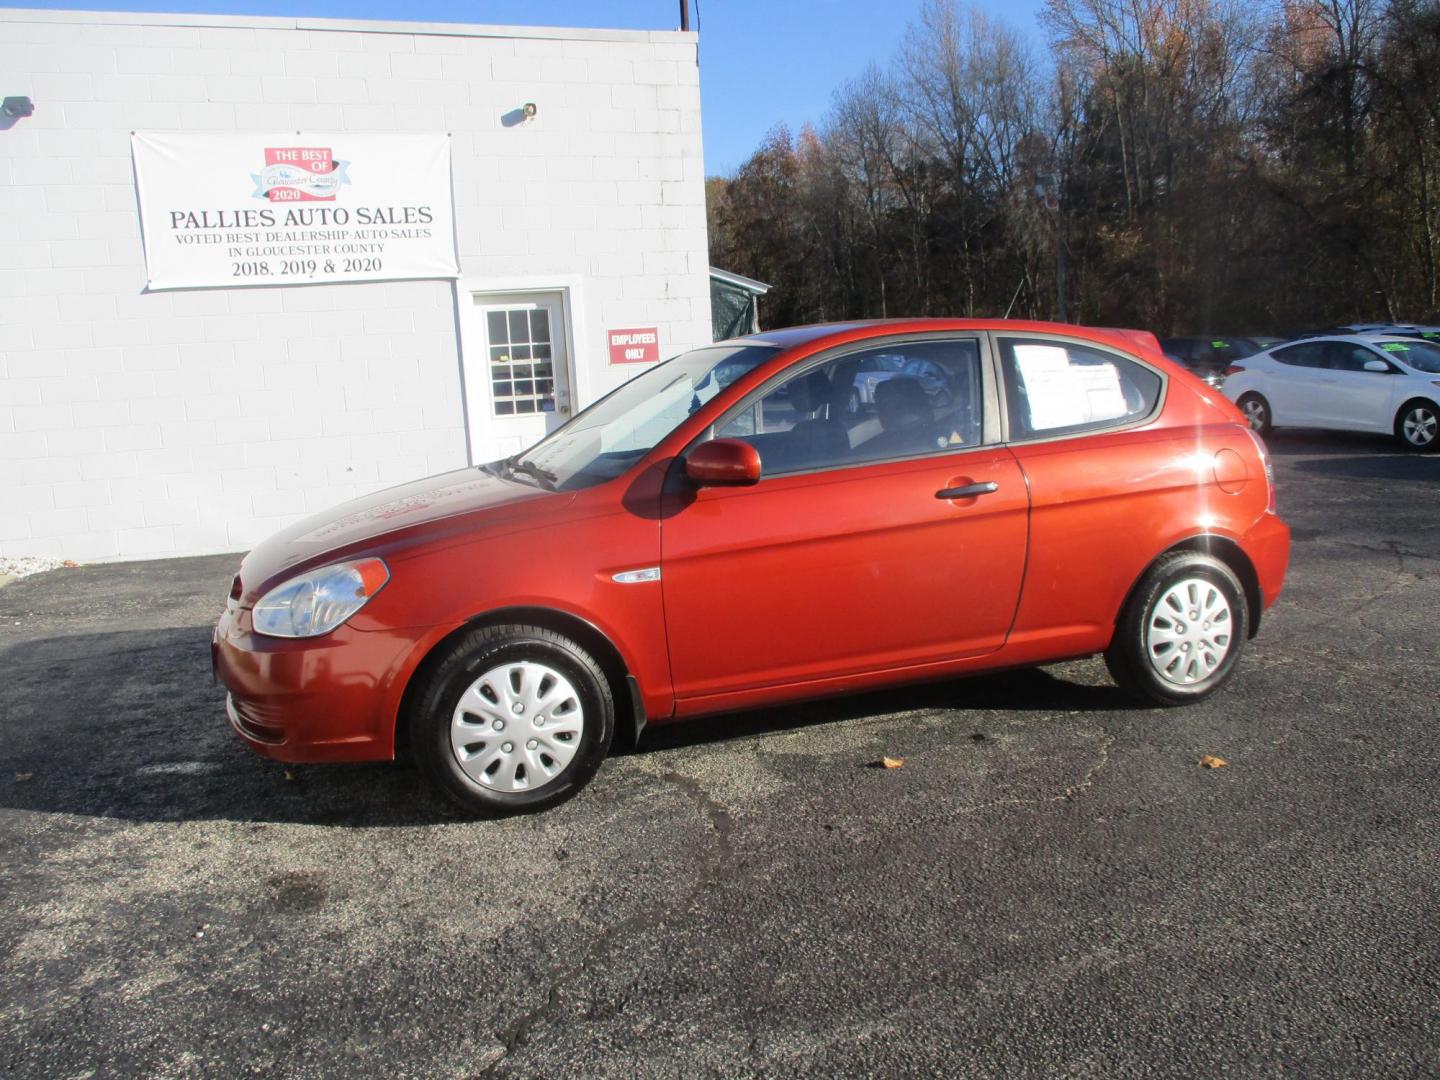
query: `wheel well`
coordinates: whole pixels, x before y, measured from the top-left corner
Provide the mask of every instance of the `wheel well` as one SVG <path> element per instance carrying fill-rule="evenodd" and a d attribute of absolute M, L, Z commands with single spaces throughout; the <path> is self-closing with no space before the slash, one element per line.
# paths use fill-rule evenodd
<path fill-rule="evenodd" d="M 1250 616 L 1247 637 L 1253 638 L 1257 634 L 1262 614 L 1263 600 L 1258 577 L 1252 562 L 1239 545 L 1225 537 L 1209 535 L 1202 535 L 1185 540 L 1170 547 L 1161 555 L 1182 551 L 1191 551 L 1207 554 L 1226 564 L 1241 582 Z"/>
<path fill-rule="evenodd" d="M 608 638 L 593 625 L 578 617 L 559 610 L 539 607 L 509 607 L 485 613 L 470 620 L 436 643 L 417 666 L 407 682 L 396 717 L 394 750 L 398 758 L 407 752 L 407 737 L 412 696 L 436 661 L 458 637 L 482 627 L 506 624 L 537 626 L 568 636 L 592 654 L 609 681 L 614 702 L 616 739 L 622 739 L 635 727 L 628 722 L 635 708 L 628 671 L 619 652 Z"/>
<path fill-rule="evenodd" d="M 1426 405 L 1435 410 L 1440 411 L 1440 404 L 1433 400 L 1422 395 L 1416 395 L 1402 403 L 1397 410 L 1393 420 L 1393 425 L 1398 429 L 1401 418 L 1406 410 L 1412 406 L 1418 404 Z"/>

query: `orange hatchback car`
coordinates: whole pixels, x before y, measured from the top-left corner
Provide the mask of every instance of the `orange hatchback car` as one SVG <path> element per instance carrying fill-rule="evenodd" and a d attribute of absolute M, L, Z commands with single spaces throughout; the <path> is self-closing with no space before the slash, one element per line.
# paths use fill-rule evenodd
<path fill-rule="evenodd" d="M 1219 689 L 1282 588 L 1290 534 L 1275 514 L 1273 480 L 1265 448 L 1230 401 L 1131 336 L 1070 326 L 1005 321 L 909 320 L 782 329 L 698 349 L 647 370 L 515 457 L 382 491 L 290 527 L 246 556 L 214 636 L 213 655 L 234 730 L 257 752 L 286 761 L 386 760 L 408 745 L 425 775 L 462 806 L 488 813 L 539 809 L 571 796 L 597 771 L 615 736 L 693 716 L 1102 653 L 1119 685 L 1157 706 L 1193 702 Z"/>

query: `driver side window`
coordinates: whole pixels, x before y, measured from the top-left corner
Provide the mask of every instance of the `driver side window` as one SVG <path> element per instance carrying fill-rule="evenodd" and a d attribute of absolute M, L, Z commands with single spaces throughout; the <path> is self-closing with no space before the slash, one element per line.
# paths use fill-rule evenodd
<path fill-rule="evenodd" d="M 799 372 L 719 424 L 715 437 L 743 439 L 758 450 L 765 476 L 834 468 L 951 451 L 980 443 L 982 406 L 979 344 L 974 338 L 899 343 L 848 354 Z"/>
<path fill-rule="evenodd" d="M 1352 343 L 1332 342 L 1327 344 L 1327 355 L 1330 367 L 1334 370 L 1356 372 L 1364 372 L 1366 362 L 1382 359 L 1365 346 Z"/>

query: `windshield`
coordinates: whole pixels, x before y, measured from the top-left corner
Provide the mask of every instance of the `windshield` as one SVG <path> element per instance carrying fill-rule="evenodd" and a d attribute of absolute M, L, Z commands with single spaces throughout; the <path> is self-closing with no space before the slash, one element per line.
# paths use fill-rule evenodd
<path fill-rule="evenodd" d="M 1440 374 L 1440 345 L 1424 340 L 1414 340 L 1405 342 L 1387 341 L 1378 343 L 1378 348 L 1384 351 L 1389 358 L 1411 368 L 1430 374 Z"/>
<path fill-rule="evenodd" d="M 747 345 L 719 345 L 690 351 L 645 371 L 581 413 L 532 448 L 496 466 L 503 473 L 529 477 L 554 490 L 573 490 L 598 484 L 621 475 L 706 402 L 779 351 L 775 346 Z"/>

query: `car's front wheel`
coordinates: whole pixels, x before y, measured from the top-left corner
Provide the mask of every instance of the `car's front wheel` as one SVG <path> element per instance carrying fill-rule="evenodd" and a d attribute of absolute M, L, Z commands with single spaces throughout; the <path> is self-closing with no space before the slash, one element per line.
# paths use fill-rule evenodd
<path fill-rule="evenodd" d="M 1244 589 L 1228 565 L 1201 552 L 1178 552 L 1164 556 L 1153 565 L 1137 585 L 1120 616 L 1112 643 L 1105 655 L 1106 666 L 1122 689 L 1148 703 L 1169 706 L 1197 701 L 1218 690 L 1230 677 L 1247 636 L 1249 615 Z"/>
<path fill-rule="evenodd" d="M 411 744 L 416 763 L 435 786 L 463 808 L 482 815 L 542 810 L 570 798 L 591 779 L 608 752 L 614 731 L 614 697 L 602 668 L 584 647 L 557 632 L 536 626 L 502 625 L 476 629 L 460 637 L 433 662 L 416 691 L 409 719 Z"/>
<path fill-rule="evenodd" d="M 1268 401 L 1260 393 L 1245 393 L 1238 399 L 1237 404 L 1252 430 L 1259 434 L 1264 435 L 1269 433 L 1272 427 L 1272 416 Z"/>
<path fill-rule="evenodd" d="M 1395 424 L 1395 434 L 1407 448 L 1421 452 L 1429 452 L 1440 448 L 1440 412 L 1435 404 L 1424 400 L 1415 400 L 1405 404 L 1398 412 Z"/>

